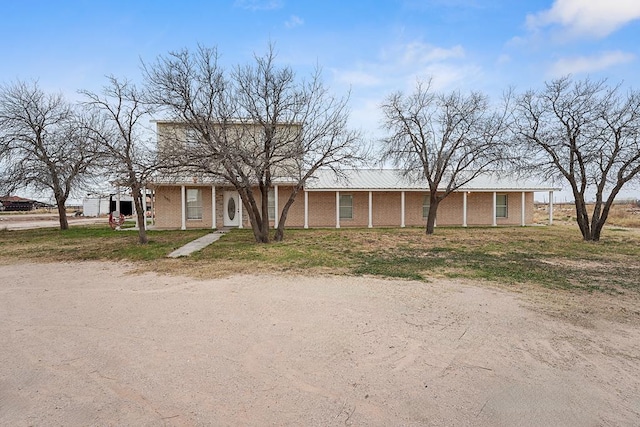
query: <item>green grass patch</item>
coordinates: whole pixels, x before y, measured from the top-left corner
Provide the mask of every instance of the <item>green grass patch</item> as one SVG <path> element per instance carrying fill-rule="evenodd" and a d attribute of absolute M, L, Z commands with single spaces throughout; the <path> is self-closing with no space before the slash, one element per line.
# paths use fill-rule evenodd
<path fill-rule="evenodd" d="M 196 238 L 203 236 L 207 232 L 202 230 L 186 231 L 147 231 L 149 242 L 146 246 L 138 244 L 138 233 L 132 230 L 115 231 L 105 226 L 75 226 L 63 231 L 55 228 L 10 231 L 6 230 L 0 230 L 0 258 L 17 258 L 46 261 L 103 260 L 128 260 L 135 261 L 156 260 L 165 256 L 173 250 Z"/>

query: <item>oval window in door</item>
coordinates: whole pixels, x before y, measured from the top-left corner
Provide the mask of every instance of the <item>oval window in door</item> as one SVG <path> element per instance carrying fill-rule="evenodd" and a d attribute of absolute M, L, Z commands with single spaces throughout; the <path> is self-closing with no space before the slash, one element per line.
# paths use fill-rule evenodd
<path fill-rule="evenodd" d="M 235 217 L 236 211 L 236 207 L 235 198 L 231 196 L 228 200 L 228 202 L 227 211 L 229 220 L 233 221 Z"/>

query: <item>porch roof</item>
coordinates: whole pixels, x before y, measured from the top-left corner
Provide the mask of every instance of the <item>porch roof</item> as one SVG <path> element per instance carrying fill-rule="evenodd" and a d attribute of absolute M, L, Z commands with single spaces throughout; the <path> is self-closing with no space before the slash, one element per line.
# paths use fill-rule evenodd
<path fill-rule="evenodd" d="M 212 186 L 227 187 L 232 185 L 228 181 L 220 177 L 198 173 L 177 173 L 173 174 L 167 174 L 157 175 L 149 182 L 148 186 L 152 187 L 157 186 L 179 186 L 183 185 L 190 186 Z M 276 178 L 272 180 L 274 185 L 295 185 L 297 181 L 285 178 Z"/>
<path fill-rule="evenodd" d="M 306 181 L 305 191 L 426 191 L 428 187 L 427 180 L 403 175 L 402 171 L 394 169 L 358 169 L 343 170 L 340 174 L 328 169 L 316 170 L 314 175 Z M 489 172 L 478 176 L 455 191 L 480 192 L 496 191 L 509 192 L 536 192 L 557 191 L 561 189 L 529 179 L 523 179 L 512 174 Z M 150 186 L 166 185 L 171 186 L 189 185 L 194 186 L 229 186 L 228 182 L 220 178 L 201 174 L 182 173 L 162 176 L 156 176 Z M 293 185 L 296 181 L 289 179 L 281 178 L 272 180 L 274 185 Z"/>
<path fill-rule="evenodd" d="M 305 191 L 425 191 L 428 187 L 426 179 L 407 176 L 402 174 L 402 171 L 394 169 L 363 169 L 359 170 L 344 170 L 341 176 L 330 170 L 319 170 L 306 182 Z M 543 185 L 534 181 L 516 177 L 511 174 L 485 173 L 478 176 L 468 183 L 460 187 L 457 191 L 478 192 L 494 191 L 517 192 L 525 191 L 529 192 L 556 191 L 561 189 L 548 185 Z"/>

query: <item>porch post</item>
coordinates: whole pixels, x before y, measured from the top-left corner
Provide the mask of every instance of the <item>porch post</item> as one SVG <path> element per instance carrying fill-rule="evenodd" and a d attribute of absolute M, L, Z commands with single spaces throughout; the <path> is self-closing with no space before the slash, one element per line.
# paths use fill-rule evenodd
<path fill-rule="evenodd" d="M 524 190 L 521 195 L 521 226 L 523 226 L 523 228 L 526 224 L 525 207 L 526 208 L 525 200 L 526 198 Z"/>
<path fill-rule="evenodd" d="M 549 225 L 552 225 L 553 223 L 553 190 L 549 191 L 549 210 L 548 208 L 549 214 Z"/>
<path fill-rule="evenodd" d="M 144 224 L 144 229 L 147 230 L 147 218 L 146 211 L 147 213 L 146 190 L 146 186 L 143 186 L 142 193 L 142 201 Z"/>
<path fill-rule="evenodd" d="M 463 191 L 463 222 L 462 226 L 465 227 L 467 227 L 467 191 Z"/>
<path fill-rule="evenodd" d="M 135 219 L 135 227 L 137 228 L 141 227 L 140 226 L 138 219 L 137 211 L 134 200 L 132 200 L 132 213 Z"/>
<path fill-rule="evenodd" d="M 404 228 L 405 226 L 405 191 L 401 191 L 401 225 L 400 223 L 401 228 Z"/>
<path fill-rule="evenodd" d="M 237 228 L 242 229 L 243 227 L 243 201 L 241 196 L 239 194 L 239 201 L 238 205 L 239 213 L 239 227 Z"/>
<path fill-rule="evenodd" d="M 274 219 L 274 227 L 277 228 L 278 226 L 279 217 L 278 194 L 279 196 L 278 189 L 278 185 L 274 185 L 274 214 L 275 218 Z"/>
<path fill-rule="evenodd" d="M 212 201 L 211 205 L 212 211 L 212 229 L 216 229 L 217 228 L 216 207 L 216 190 L 215 185 L 212 185 L 211 193 L 212 195 Z"/>
<path fill-rule="evenodd" d="M 368 194 L 368 228 L 372 228 L 373 227 L 372 216 L 372 191 L 369 191 Z"/>
<path fill-rule="evenodd" d="M 181 188 L 181 228 L 182 230 L 186 230 L 186 189 L 184 185 L 182 185 Z"/>
<path fill-rule="evenodd" d="M 308 218 L 309 220 L 308 213 L 308 197 L 309 193 L 305 190 L 304 191 L 304 228 L 307 229 L 309 228 Z"/>
<path fill-rule="evenodd" d="M 339 191 L 336 191 L 336 228 L 340 228 L 340 212 L 339 205 L 340 195 Z"/>
<path fill-rule="evenodd" d="M 497 220 L 496 216 L 497 212 L 497 193 L 495 192 L 493 192 L 492 203 L 492 213 L 493 211 L 492 217 L 493 215 L 492 224 L 493 226 L 497 226 Z"/>
<path fill-rule="evenodd" d="M 155 186 L 151 188 L 150 199 L 150 213 L 151 211 L 150 224 L 155 227 L 155 204 L 154 206 L 155 192 L 156 189 Z"/>
<path fill-rule="evenodd" d="M 119 216 L 121 213 L 121 206 L 120 191 L 120 187 L 118 184 L 117 189 L 116 206 L 116 210 Z"/>

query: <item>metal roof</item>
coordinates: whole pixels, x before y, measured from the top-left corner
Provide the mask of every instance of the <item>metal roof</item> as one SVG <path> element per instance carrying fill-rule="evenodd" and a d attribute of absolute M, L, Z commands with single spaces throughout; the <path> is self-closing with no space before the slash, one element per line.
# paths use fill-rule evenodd
<path fill-rule="evenodd" d="M 389 169 L 362 169 L 358 170 L 346 170 L 340 175 L 330 170 L 319 170 L 306 182 L 305 191 L 326 191 L 330 190 L 337 191 L 423 191 L 429 188 L 426 179 L 422 178 L 417 179 L 404 175 L 401 170 Z M 480 175 L 461 187 L 456 191 L 555 191 L 560 189 L 549 185 L 545 185 L 511 175 L 488 172 Z"/>
<path fill-rule="evenodd" d="M 358 169 L 344 170 L 339 173 L 326 169 L 320 169 L 308 180 L 305 186 L 305 191 L 424 191 L 428 189 L 428 184 L 424 178 L 414 178 L 403 174 L 401 170 L 391 169 Z M 494 191 L 516 192 L 525 191 L 530 192 L 559 191 L 559 188 L 529 180 L 523 179 L 512 174 L 489 172 L 478 176 L 468 183 L 460 187 L 457 191 L 479 192 Z M 201 174 L 183 173 L 179 174 L 156 176 L 151 185 L 216 185 L 221 186 L 229 184 L 223 179 Z M 295 180 L 284 178 L 274 178 L 273 185 L 290 185 L 295 184 Z M 439 190 L 444 191 L 444 187 Z"/>
<path fill-rule="evenodd" d="M 176 174 L 159 174 L 153 177 L 149 184 L 151 186 L 157 186 L 161 185 L 172 186 L 179 186 L 183 185 L 192 186 L 207 186 L 211 185 L 222 186 L 227 186 L 231 185 L 228 181 L 221 177 L 214 176 L 201 173 L 180 173 Z M 277 177 L 272 180 L 273 185 L 295 185 L 297 181 L 290 178 L 279 178 Z"/>

